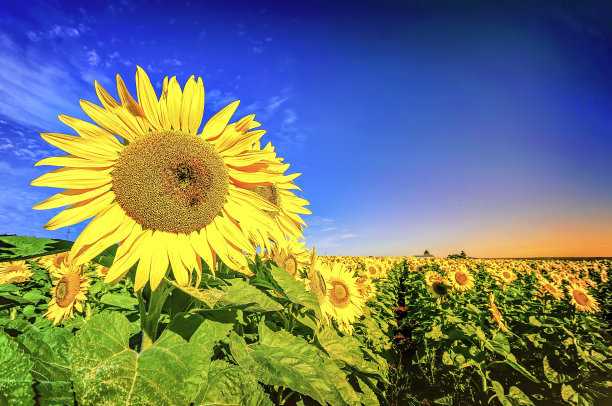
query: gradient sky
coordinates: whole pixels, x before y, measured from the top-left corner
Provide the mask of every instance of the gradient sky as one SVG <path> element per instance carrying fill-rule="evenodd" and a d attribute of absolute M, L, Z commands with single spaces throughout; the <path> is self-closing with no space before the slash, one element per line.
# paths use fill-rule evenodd
<path fill-rule="evenodd" d="M 315 246 L 321 255 L 420 255 L 426 248 L 438 257 L 462 251 L 475 257 L 612 256 L 612 3 L 604 1 L 496 2 L 357 1 L 205 2 L 126 1 L 78 2 L 42 1 L 2 2 L 0 22 L 0 233 L 67 239 L 67 227 L 48 232 L 42 226 L 64 208 L 38 211 L 31 207 L 63 189 L 30 186 L 30 181 L 58 167 L 32 165 L 45 157 L 68 154 L 41 139 L 39 132 L 76 133 L 57 119 L 58 113 L 93 122 L 79 107 L 79 98 L 101 105 L 95 93 L 94 79 L 118 100 L 115 75 L 120 74 L 134 98 L 136 65 L 145 68 L 159 97 L 164 76 L 176 76 L 182 87 L 192 74 L 203 79 L 206 95 L 204 121 L 233 100 L 241 99 L 235 118 L 254 113 L 276 150 L 291 166 L 287 173 L 303 173 L 296 181 L 313 214 L 305 217 L 307 247 Z M 74 240 L 90 220 L 71 226 L 68 239 Z"/>

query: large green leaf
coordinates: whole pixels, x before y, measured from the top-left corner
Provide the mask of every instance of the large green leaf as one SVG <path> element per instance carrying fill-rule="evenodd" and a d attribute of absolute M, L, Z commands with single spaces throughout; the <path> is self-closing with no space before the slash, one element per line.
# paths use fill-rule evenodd
<path fill-rule="evenodd" d="M 32 388 L 33 380 L 30 371 L 34 363 L 31 360 L 28 354 L 18 347 L 18 343 L 12 340 L 9 335 L 2 330 L 0 333 L 0 392 L 1 396 L 0 401 L 5 404 L 13 406 L 30 405 L 34 405 L 34 392 Z"/>
<path fill-rule="evenodd" d="M 37 402 L 41 405 L 61 405 L 74 403 L 74 397 L 70 378 L 71 372 L 69 356 L 69 340 L 74 336 L 69 329 L 61 328 L 39 330 L 31 330 L 19 336 L 18 340 L 30 355 L 34 365 L 31 370 L 32 377 L 36 381 L 35 390 L 37 394 Z"/>
<path fill-rule="evenodd" d="M 203 372 L 211 360 L 202 357 L 203 348 L 196 343 L 189 343 L 173 332 L 166 330 L 152 346 L 139 353 L 129 348 L 130 324 L 125 317 L 116 313 L 103 312 L 93 317 L 76 335 L 71 341 L 70 351 L 74 388 L 79 404 L 168 405 L 190 404 L 196 396 Z"/>
<path fill-rule="evenodd" d="M 210 308 L 214 307 L 221 297 L 225 296 L 228 292 L 227 290 L 215 289 L 213 288 L 201 289 L 193 287 L 183 287 L 175 282 L 168 279 L 164 279 L 169 283 L 180 290 L 196 299 L 205 304 Z"/>
<path fill-rule="evenodd" d="M 546 377 L 550 382 L 557 383 L 563 383 L 567 382 L 573 378 L 568 375 L 560 373 L 554 370 L 550 364 L 547 355 L 543 359 L 543 370 Z"/>
<path fill-rule="evenodd" d="M 358 340 L 351 336 L 345 336 L 341 337 L 334 329 L 326 327 L 317 332 L 317 337 L 321 345 L 331 358 L 340 360 L 364 373 L 379 374 L 379 369 L 377 363 L 369 362 L 364 359 L 364 354 Z"/>
<path fill-rule="evenodd" d="M 74 242 L 65 240 L 31 237 L 27 236 L 5 235 L 0 235 L 0 262 L 22 260 L 65 252 L 70 250 Z"/>
<path fill-rule="evenodd" d="M 331 383 L 332 379 L 327 372 L 325 364 L 321 358 L 323 354 L 315 347 L 307 343 L 303 338 L 294 336 L 283 330 L 276 332 L 271 331 L 262 323 L 260 327 L 260 342 L 248 346 L 243 338 L 232 331 L 229 340 L 231 354 L 240 366 L 248 371 L 264 384 L 282 386 L 311 397 L 323 405 L 326 401 L 334 405 L 342 405 L 346 403 L 336 388 Z"/>
<path fill-rule="evenodd" d="M 136 305 L 138 305 L 138 299 L 134 297 L 128 296 L 124 294 L 110 293 L 105 293 L 100 299 L 101 303 L 130 310 L 134 310 Z"/>
<path fill-rule="evenodd" d="M 222 360 L 216 360 L 211 363 L 207 371 L 206 379 L 201 387 L 200 391 L 195 400 L 195 406 L 213 405 L 236 406 L 249 406 L 272 405 L 272 403 L 267 395 L 254 377 L 242 368 Z"/>
<path fill-rule="evenodd" d="M 303 306 L 314 311 L 317 318 L 321 319 L 322 316 L 320 307 L 316 295 L 312 292 L 306 291 L 304 284 L 294 278 L 285 270 L 277 266 L 271 265 L 270 267 L 270 271 L 275 280 L 282 289 L 287 298 L 292 302 Z"/>
<path fill-rule="evenodd" d="M 225 307 L 234 308 L 239 306 L 242 310 L 264 312 L 283 310 L 283 306 L 271 298 L 260 290 L 241 279 L 236 278 L 234 279 L 226 279 L 225 281 L 230 284 L 227 294 L 221 297 L 217 303 L 217 307 Z"/>
<path fill-rule="evenodd" d="M 511 353 L 506 356 L 505 362 L 523 375 L 531 380 L 536 383 L 540 383 L 540 381 L 522 366 L 517 362 L 516 357 L 512 354 Z"/>

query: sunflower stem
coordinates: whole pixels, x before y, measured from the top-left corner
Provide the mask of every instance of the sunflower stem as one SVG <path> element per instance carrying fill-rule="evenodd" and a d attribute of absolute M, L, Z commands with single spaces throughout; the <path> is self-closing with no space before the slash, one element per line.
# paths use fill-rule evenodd
<path fill-rule="evenodd" d="M 169 293 L 171 292 L 172 288 L 167 286 L 164 280 L 162 280 L 156 290 L 151 292 L 151 296 L 143 330 L 143 343 L 142 348 L 143 350 L 151 346 L 154 341 L 156 340 L 159 321 L 164 303 Z"/>

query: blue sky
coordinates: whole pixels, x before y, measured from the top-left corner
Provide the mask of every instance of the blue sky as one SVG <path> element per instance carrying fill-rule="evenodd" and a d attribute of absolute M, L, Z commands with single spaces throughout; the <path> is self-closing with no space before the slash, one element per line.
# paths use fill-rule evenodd
<path fill-rule="evenodd" d="M 612 256 L 612 166 L 611 39 L 612 4 L 603 1 L 518 3 L 394 1 L 195 2 L 135 1 L 88 2 L 32 1 L 26 4 L 6 4 L 0 11 L 0 175 L 4 192 L 0 196 L 0 233 L 65 239 L 67 230 L 45 231 L 42 226 L 62 209 L 37 211 L 31 207 L 62 190 L 28 185 L 33 179 L 57 167 L 32 165 L 45 157 L 66 154 L 42 140 L 40 132 L 75 134 L 56 117 L 59 113 L 92 122 L 79 107 L 79 98 L 99 104 L 94 87 L 95 79 L 113 96 L 117 95 L 115 75 L 120 74 L 134 98 L 136 65 L 145 68 L 159 96 L 164 76 L 176 76 L 182 87 L 191 75 L 202 76 L 206 93 L 204 120 L 232 101 L 241 100 L 235 118 L 254 113 L 267 133 L 262 140 L 271 142 L 291 166 L 288 172 L 304 174 L 296 179 L 313 214 L 307 217 L 306 242 L 320 253 L 340 255 L 413 255 L 428 250 L 440 257 L 463 250 L 476 257 L 547 256 Z M 88 219 L 70 228 L 71 241 L 89 223 Z"/>

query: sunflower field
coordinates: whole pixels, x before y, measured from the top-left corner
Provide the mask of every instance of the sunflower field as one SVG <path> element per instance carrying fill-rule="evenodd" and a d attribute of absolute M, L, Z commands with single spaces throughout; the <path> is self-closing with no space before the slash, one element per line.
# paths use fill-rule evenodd
<path fill-rule="evenodd" d="M 118 101 L 94 82 L 101 106 L 81 99 L 81 107 L 96 124 L 62 115 L 57 117 L 80 136 L 42 132 L 42 139 L 70 154 L 43 159 L 35 165 L 63 166 L 32 180 L 31 185 L 67 189 L 32 207 L 38 211 L 66 206 L 43 227 L 53 231 L 94 217 L 74 241 L 0 234 L 0 405 L 501 405 L 604 405 L 612 396 L 612 357 L 610 313 L 612 301 L 608 279 L 609 261 L 528 261 L 317 256 L 315 248 L 307 249 L 303 234 L 308 201 L 295 195 L 297 174 L 285 174 L 289 166 L 270 143 L 262 148 L 261 138 L 265 132 L 251 114 L 230 123 L 239 101 L 227 105 L 203 125 L 204 89 L 201 78 L 190 77 L 182 90 L 175 77 L 164 79 L 159 98 L 143 68 L 136 67 L 136 101 L 117 74 Z"/>

